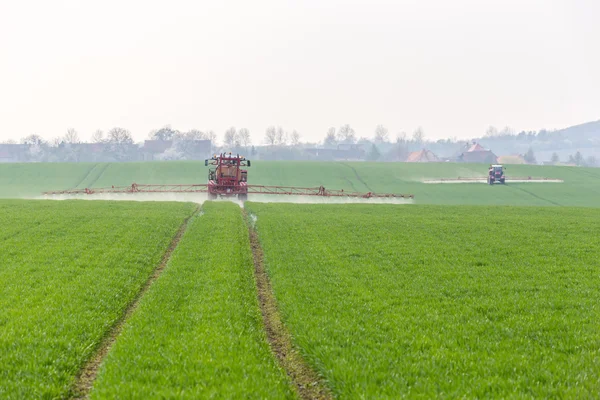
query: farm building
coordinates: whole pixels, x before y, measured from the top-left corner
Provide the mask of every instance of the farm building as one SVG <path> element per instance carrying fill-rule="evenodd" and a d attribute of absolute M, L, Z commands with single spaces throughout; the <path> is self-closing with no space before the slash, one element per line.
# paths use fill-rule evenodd
<path fill-rule="evenodd" d="M 408 156 L 406 160 L 406 162 L 440 162 L 440 160 L 434 153 L 429 150 L 423 149 L 424 150 L 413 152 L 411 152 Z"/>
<path fill-rule="evenodd" d="M 464 151 L 457 159 L 458 162 L 475 163 L 480 163 L 493 164 L 497 163 L 497 156 L 490 150 L 486 149 L 478 143 L 474 142 L 469 146 L 468 151 Z"/>

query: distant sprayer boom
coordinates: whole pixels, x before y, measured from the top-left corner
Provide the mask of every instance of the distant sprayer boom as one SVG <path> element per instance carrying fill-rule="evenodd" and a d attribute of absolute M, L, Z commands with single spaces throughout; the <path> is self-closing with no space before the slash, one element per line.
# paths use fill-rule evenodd
<path fill-rule="evenodd" d="M 205 160 L 205 166 L 209 167 L 207 184 L 140 184 L 134 183 L 129 186 L 114 186 L 102 188 L 91 188 L 44 192 L 43 195 L 66 195 L 116 193 L 207 193 L 210 200 L 220 197 L 236 197 L 242 201 L 247 200 L 249 194 L 312 196 L 360 198 L 399 198 L 414 199 L 414 194 L 395 194 L 367 192 L 350 192 L 342 190 L 329 190 L 322 186 L 309 188 L 285 186 L 248 185 L 248 172 L 246 168 L 251 167 L 251 161 L 237 154 L 227 153 L 222 153 Z"/>

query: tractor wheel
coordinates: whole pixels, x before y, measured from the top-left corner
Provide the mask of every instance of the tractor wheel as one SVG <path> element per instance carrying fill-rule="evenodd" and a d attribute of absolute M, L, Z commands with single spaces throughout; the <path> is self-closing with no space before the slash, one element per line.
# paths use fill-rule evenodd
<path fill-rule="evenodd" d="M 248 197 L 247 193 L 242 193 L 244 194 L 239 194 L 238 196 L 238 200 L 244 202 L 245 200 L 246 202 Z"/>
<path fill-rule="evenodd" d="M 208 193 L 208 199 L 211 200 L 216 200 L 217 198 L 217 194 L 215 193 Z"/>
<path fill-rule="evenodd" d="M 505 179 L 501 179 L 500 182 L 501 184 L 505 184 Z"/>

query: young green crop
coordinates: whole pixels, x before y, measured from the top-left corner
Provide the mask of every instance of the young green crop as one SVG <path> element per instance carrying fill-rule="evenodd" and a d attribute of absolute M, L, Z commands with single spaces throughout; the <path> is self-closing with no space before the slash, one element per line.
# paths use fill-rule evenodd
<path fill-rule="evenodd" d="M 262 324 L 253 277 L 253 264 L 247 229 L 238 206 L 231 203 L 209 203 L 203 206 L 204 215 L 193 218 L 165 270 L 145 295 L 102 366 L 91 394 L 92 399 L 113 398 L 285 398 L 294 397 L 285 374 L 278 368 L 267 343 Z"/>
<path fill-rule="evenodd" d="M 195 205 L 178 203 L 119 203 L 72 201 L 57 202 L 45 201 L 4 201 L 0 205 L 0 399 L 59 398 L 67 396 L 77 373 L 150 275 L 151 271 L 158 265 L 171 240 L 185 218 L 191 214 Z"/>
<path fill-rule="evenodd" d="M 257 214 L 257 227 L 264 251 L 266 265 L 284 320 L 307 359 L 324 375 L 339 398 L 461 397 L 472 398 L 592 398 L 598 395 L 600 376 L 600 257 L 600 213 L 599 209 L 433 206 L 246 204 L 250 212 Z"/>
<path fill-rule="evenodd" d="M 323 186 L 330 189 L 343 189 L 348 191 L 414 194 L 416 204 L 473 204 L 486 205 L 579 206 L 600 207 L 600 169 L 591 168 L 519 165 L 511 165 L 507 167 L 508 184 L 491 187 L 484 184 L 425 184 L 420 182 L 425 179 L 486 176 L 488 165 L 459 163 L 398 163 L 259 161 L 249 169 L 248 184 L 312 187 Z M 0 197 L 10 197 L 37 196 L 43 191 L 93 187 L 127 186 L 133 183 L 160 184 L 178 184 L 207 183 L 207 170 L 203 162 L 191 161 L 160 162 L 49 164 L 0 164 Z M 563 179 L 565 183 L 510 183 L 510 176 L 527 176 Z"/>

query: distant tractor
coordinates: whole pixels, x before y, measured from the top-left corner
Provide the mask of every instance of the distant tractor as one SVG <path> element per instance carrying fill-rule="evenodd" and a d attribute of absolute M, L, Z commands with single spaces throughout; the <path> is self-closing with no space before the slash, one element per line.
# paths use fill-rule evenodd
<path fill-rule="evenodd" d="M 247 170 L 241 167 L 251 167 L 251 161 L 242 156 L 229 154 L 225 154 L 216 155 L 209 159 L 205 160 L 205 166 L 214 166 L 209 169 L 207 190 L 209 199 L 215 199 L 220 196 L 229 197 L 237 196 L 240 201 L 246 201 L 248 196 L 247 177 Z"/>
<path fill-rule="evenodd" d="M 490 165 L 490 167 L 488 173 L 488 179 L 487 177 L 488 184 L 492 185 L 496 183 L 505 184 L 505 180 L 504 169 L 503 165 Z"/>

